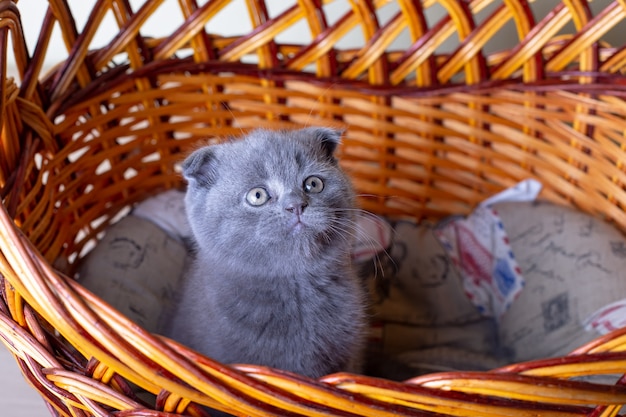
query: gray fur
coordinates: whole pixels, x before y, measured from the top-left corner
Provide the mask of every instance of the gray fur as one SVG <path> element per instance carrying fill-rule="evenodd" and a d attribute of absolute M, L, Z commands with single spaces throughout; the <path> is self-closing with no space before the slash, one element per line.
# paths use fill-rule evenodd
<path fill-rule="evenodd" d="M 355 210 L 354 195 L 349 181 L 338 165 L 333 155 L 341 137 L 338 131 L 322 128 L 309 128 L 290 132 L 252 131 L 245 139 L 201 148 L 190 155 L 183 164 L 183 173 L 188 182 L 186 208 L 196 245 L 196 253 L 185 279 L 177 306 L 166 332 L 168 336 L 222 363 L 249 363 L 269 366 L 315 377 L 343 370 L 355 371 L 365 334 L 365 296 L 350 259 Z M 252 207 L 245 195 L 256 187 L 264 187 L 272 197 L 264 205 Z M 305 193 L 304 182 L 310 175 L 323 179 L 324 187 L 320 193 Z M 305 227 L 295 226 L 299 214 Z"/>

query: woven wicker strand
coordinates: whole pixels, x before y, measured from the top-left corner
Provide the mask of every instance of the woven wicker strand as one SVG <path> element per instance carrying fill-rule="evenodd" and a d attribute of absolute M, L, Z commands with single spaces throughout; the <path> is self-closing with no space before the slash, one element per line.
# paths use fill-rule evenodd
<path fill-rule="evenodd" d="M 626 231 L 626 42 L 626 3 L 617 0 L 534 2 L 519 0 L 343 0 L 274 2 L 234 0 L 129 2 L 125 0 L 96 0 L 82 27 L 65 0 L 50 0 L 40 27 L 22 27 L 20 12 L 27 13 L 27 2 L 0 0 L 0 148 L 0 339 L 14 356 L 26 380 L 41 394 L 52 413 L 64 416 L 137 416 L 207 415 L 203 405 L 238 415 L 267 416 L 615 416 L 626 403 L 626 378 L 607 386 L 579 379 L 601 375 L 623 375 L 626 369 L 626 329 L 618 329 L 561 358 L 546 358 L 483 372 L 452 372 L 423 375 L 401 383 L 351 374 L 329 375 L 317 381 L 273 369 L 243 364 L 228 366 L 201 356 L 176 343 L 144 331 L 71 279 L 76 265 L 98 239 L 137 202 L 166 189 L 183 187 L 178 163 L 198 143 L 239 134 L 253 127 L 286 128 L 318 124 L 346 129 L 340 156 L 360 195 L 363 208 L 383 216 L 433 220 L 468 212 L 487 196 L 529 177 L 544 183 L 543 198 L 593 214 Z M 233 20 L 249 23 L 249 32 L 224 35 L 213 29 Z M 173 16 L 164 33 L 152 34 L 151 20 L 161 12 Z M 93 45 L 109 17 L 116 23 L 105 46 Z M 66 50 L 68 58 L 47 69 L 44 61 L 51 51 Z M 24 33 L 36 33 L 37 45 L 28 49 Z M 8 61 L 14 62 L 17 78 L 7 78 Z M 60 29 L 62 44 L 54 44 L 54 31 Z M 297 38 L 293 34 L 298 24 L 306 28 Z M 137 389 L 154 395 L 150 398 L 136 396 Z"/>

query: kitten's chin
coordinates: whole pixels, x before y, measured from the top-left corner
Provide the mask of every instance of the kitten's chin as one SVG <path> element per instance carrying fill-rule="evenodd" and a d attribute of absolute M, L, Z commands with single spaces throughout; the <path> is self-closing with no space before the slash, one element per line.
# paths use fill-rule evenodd
<path fill-rule="evenodd" d="M 315 257 L 319 255 L 321 247 L 320 242 L 325 239 L 321 237 L 325 234 L 314 227 L 303 222 L 294 222 L 287 227 L 286 227 L 282 243 L 286 254 L 290 253 L 293 257 Z"/>

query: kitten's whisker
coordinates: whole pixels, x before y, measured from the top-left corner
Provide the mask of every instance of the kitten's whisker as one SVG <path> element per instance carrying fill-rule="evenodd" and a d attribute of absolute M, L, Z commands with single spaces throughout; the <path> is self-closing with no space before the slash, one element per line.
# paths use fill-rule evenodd
<path fill-rule="evenodd" d="M 398 267 L 395 261 L 388 251 L 388 247 L 384 247 L 383 242 L 379 242 L 370 236 L 364 235 L 372 241 L 371 246 L 376 249 L 380 243 L 381 250 L 377 251 L 375 257 L 374 264 L 378 266 L 374 268 L 377 272 L 379 268 L 384 273 L 383 263 L 380 257 L 382 252 L 396 270 Z M 350 212 L 356 212 L 360 215 L 360 219 L 363 220 L 368 221 L 374 224 L 378 224 L 381 219 L 380 217 L 363 209 L 356 208 L 354 209 L 338 209 Z M 391 235 L 389 245 L 396 234 L 396 230 L 390 226 L 389 228 Z M 356 228 L 356 222 L 354 221 Z"/>
<path fill-rule="evenodd" d="M 317 97 L 315 102 L 311 108 L 310 109 L 304 124 L 304 128 L 309 126 L 309 122 L 313 113 L 314 109 L 318 106 L 319 106 L 319 102 L 321 98 L 325 97 L 327 92 L 336 85 L 338 84 L 336 83 L 331 83 L 324 91 L 324 92 Z"/>
<path fill-rule="evenodd" d="M 360 215 L 361 219 L 371 222 L 373 224 L 377 224 L 382 218 L 366 210 L 358 208 L 340 208 L 334 210 L 340 211 L 351 212 L 355 212 Z M 392 239 L 396 235 L 396 231 L 392 226 L 389 229 L 392 235 Z"/>
<path fill-rule="evenodd" d="M 374 254 L 372 258 L 375 272 L 375 279 L 378 278 L 378 273 L 379 269 L 383 273 L 382 277 L 384 278 L 385 271 L 381 257 L 380 258 L 382 252 L 391 262 L 395 268 L 397 265 L 382 242 L 377 240 L 366 233 L 364 233 L 362 229 L 358 224 L 356 220 L 351 220 L 346 223 L 342 223 L 337 219 L 332 219 L 334 220 L 331 224 L 331 229 L 337 232 L 340 237 L 346 241 L 351 237 L 353 241 L 345 243 L 353 243 L 358 241 L 371 249 Z M 374 221 L 375 216 L 363 210 L 361 214 L 369 214 Z M 358 209 L 336 209 L 349 211 Z M 364 215 L 363 219 L 368 219 Z"/>
<path fill-rule="evenodd" d="M 232 110 L 228 104 L 224 103 L 224 107 L 226 108 L 233 118 L 233 123 L 234 121 L 233 127 L 235 127 L 235 123 L 239 129 L 241 134 L 244 135 L 246 133 L 239 122 L 238 122 L 237 118 Z"/>
<path fill-rule="evenodd" d="M 355 197 L 365 197 L 374 198 L 378 198 L 381 196 L 374 194 L 356 194 Z"/>

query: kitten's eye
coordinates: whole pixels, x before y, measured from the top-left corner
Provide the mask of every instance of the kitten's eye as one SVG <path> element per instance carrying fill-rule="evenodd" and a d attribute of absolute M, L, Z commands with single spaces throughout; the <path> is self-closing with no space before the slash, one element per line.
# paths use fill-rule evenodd
<path fill-rule="evenodd" d="M 265 189 L 260 187 L 257 187 L 252 189 L 248 192 L 246 196 L 246 200 L 250 205 L 255 206 L 260 206 L 266 203 L 270 198 L 269 194 Z"/>
<path fill-rule="evenodd" d="M 324 184 L 322 180 L 318 177 L 314 176 L 309 176 L 304 182 L 304 188 L 307 193 L 320 193 L 324 188 Z"/>

